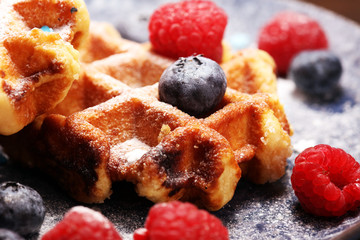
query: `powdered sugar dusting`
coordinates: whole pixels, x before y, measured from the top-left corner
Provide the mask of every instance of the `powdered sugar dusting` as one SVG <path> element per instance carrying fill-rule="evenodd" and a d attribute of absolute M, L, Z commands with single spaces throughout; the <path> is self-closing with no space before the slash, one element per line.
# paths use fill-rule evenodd
<path fill-rule="evenodd" d="M 112 148 L 117 149 L 114 151 L 113 149 L 112 154 L 123 155 L 128 163 L 133 163 L 141 158 L 144 154 L 150 150 L 150 146 L 146 144 L 137 138 L 135 137 L 131 139 L 130 139 L 115 146 Z"/>
<path fill-rule="evenodd" d="M 137 149 L 133 150 L 125 154 L 125 156 L 128 162 L 131 163 L 132 163 L 140 159 L 147 151 L 143 149 Z"/>

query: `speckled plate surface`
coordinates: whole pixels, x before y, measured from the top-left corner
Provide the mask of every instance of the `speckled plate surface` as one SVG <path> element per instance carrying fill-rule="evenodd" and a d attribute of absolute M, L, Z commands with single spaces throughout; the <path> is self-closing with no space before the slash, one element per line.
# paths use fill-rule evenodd
<path fill-rule="evenodd" d="M 229 14 L 229 22 L 226 32 L 225 38 L 236 47 L 234 40 L 238 40 L 239 36 L 251 43 L 255 43 L 259 29 L 276 12 L 283 10 L 293 10 L 306 13 L 319 21 L 328 35 L 331 50 L 341 57 L 344 69 L 344 73 L 341 82 L 341 95 L 335 100 L 328 102 L 320 102 L 305 98 L 297 92 L 292 81 L 279 79 L 279 94 L 289 119 L 294 129 L 292 140 L 294 147 L 294 154 L 289 158 L 286 174 L 279 182 L 259 186 L 240 181 L 234 197 L 224 208 L 214 213 L 228 227 L 231 240 L 252 239 L 330 239 L 337 237 L 351 236 L 355 239 L 360 239 L 360 210 L 335 218 L 321 218 L 308 215 L 302 210 L 291 188 L 290 179 L 294 159 L 298 153 L 306 147 L 321 143 L 329 144 L 335 147 L 342 148 L 360 161 L 360 153 L 360 27 L 353 23 L 325 10 L 306 4 L 290 0 L 223 0 L 217 2 Z M 147 41 L 147 20 L 153 9 L 167 1 L 131 0 L 110 0 L 106 1 L 96 0 L 86 0 L 92 20 L 111 21 L 120 31 L 124 37 L 139 41 Z M 124 239 L 132 239 L 133 230 L 143 226 L 147 213 L 152 203 L 136 195 L 131 184 L 121 183 L 115 185 L 114 195 L 102 205 L 86 205 L 100 211 L 114 223 Z M 54 184 L 40 174 L 17 168 L 8 163 L 3 163 L 0 157 L 0 181 L 14 180 L 35 188 L 43 197 L 47 210 L 44 223 L 40 231 L 40 235 L 52 228 L 63 216 L 68 209 L 79 204 L 69 198 Z"/>

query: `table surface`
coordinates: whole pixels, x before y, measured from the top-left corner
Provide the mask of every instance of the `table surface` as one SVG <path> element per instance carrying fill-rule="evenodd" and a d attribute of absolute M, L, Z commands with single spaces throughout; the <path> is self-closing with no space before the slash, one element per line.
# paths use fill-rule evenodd
<path fill-rule="evenodd" d="M 294 153 L 288 160 L 288 165 L 285 176 L 275 183 L 260 185 L 255 185 L 242 180 L 239 183 L 233 199 L 222 209 L 213 213 L 220 218 L 228 228 L 231 240 L 252 239 L 328 239 L 343 233 L 352 226 L 360 223 L 360 210 L 335 218 L 323 218 L 311 216 L 303 211 L 290 185 L 290 178 L 294 159 L 298 153 L 306 147 L 321 143 L 329 144 L 335 147 L 342 148 L 360 161 L 360 52 L 358 51 L 360 43 L 360 27 L 353 23 L 335 14 L 301 2 L 289 0 L 223 0 L 216 2 L 229 14 L 229 23 L 224 37 L 230 43 L 239 36 L 247 36 L 251 47 L 256 41 L 258 32 L 262 25 L 277 12 L 284 10 L 291 10 L 306 13 L 319 21 L 323 26 L 330 41 L 330 49 L 341 58 L 344 69 L 344 73 L 341 80 L 341 94 L 337 99 L 327 102 L 321 102 L 306 98 L 297 92 L 291 80 L 279 79 L 278 88 L 280 99 L 284 106 L 288 117 L 294 129 L 292 140 L 294 147 Z M 118 1 L 114 0 L 103 1 L 87 0 L 88 8 L 92 19 L 100 21 L 110 21 L 116 26 L 124 37 L 139 41 L 147 41 L 147 21 L 154 8 L 167 1 L 127 0 Z M 114 223 L 124 239 L 132 239 L 132 234 L 135 229 L 143 226 L 148 210 L 153 204 L 147 200 L 136 195 L 131 184 L 125 183 L 116 183 L 114 187 L 114 195 L 103 204 L 84 205 L 100 211 Z M 79 204 L 69 198 L 53 183 L 45 176 L 26 169 L 20 169 L 10 164 L 0 164 L 0 182 L 8 180 L 14 180 L 30 186 L 37 190 L 43 197 L 47 211 L 44 223 L 40 231 L 40 235 L 52 228 L 63 216 L 68 209 Z"/>

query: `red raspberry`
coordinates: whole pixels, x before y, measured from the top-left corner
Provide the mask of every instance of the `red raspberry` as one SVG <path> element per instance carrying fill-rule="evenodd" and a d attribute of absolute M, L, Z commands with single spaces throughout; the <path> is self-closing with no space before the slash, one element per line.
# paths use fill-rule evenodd
<path fill-rule="evenodd" d="M 134 234 L 134 240 L 211 240 L 228 240 L 229 238 L 227 228 L 223 226 L 222 222 L 217 218 L 204 210 L 200 210 L 192 204 L 188 203 L 184 203 L 177 201 L 173 201 L 168 203 L 155 204 L 150 210 L 145 223 L 145 228 L 137 229 Z"/>
<path fill-rule="evenodd" d="M 321 49 L 327 49 L 328 43 L 326 35 L 324 31 L 317 21 L 305 15 L 294 12 L 286 11 L 277 14 L 262 28 L 259 35 L 258 46 L 259 48 L 268 52 L 274 59 L 278 69 L 278 73 L 284 75 L 286 74 L 293 57 L 304 50 Z"/>
<path fill-rule="evenodd" d="M 201 54 L 215 61 L 220 62 L 222 57 L 222 40 L 227 22 L 227 14 L 213 2 L 200 0 L 201 1 L 183 1 L 175 3 L 170 3 L 163 5 L 153 12 L 149 22 L 149 38 L 154 50 L 163 55 L 174 58 L 185 57 L 193 55 Z"/>
<path fill-rule="evenodd" d="M 69 239 L 86 240 L 123 240 L 119 234 L 116 230 L 112 223 L 104 216 L 100 213 L 88 208 L 80 206 L 76 206 L 69 210 L 65 215 L 62 221 L 58 223 L 55 227 L 46 233 L 42 238 L 42 240 L 65 240 Z"/>
<path fill-rule="evenodd" d="M 307 211 L 315 215 L 322 216 L 339 216 L 344 214 L 350 210 L 354 210 L 360 206 L 360 164 L 351 156 L 341 149 L 335 148 L 328 145 L 321 144 L 314 147 L 308 148 L 298 155 L 295 160 L 295 164 L 291 178 L 292 186 L 303 208 Z"/>

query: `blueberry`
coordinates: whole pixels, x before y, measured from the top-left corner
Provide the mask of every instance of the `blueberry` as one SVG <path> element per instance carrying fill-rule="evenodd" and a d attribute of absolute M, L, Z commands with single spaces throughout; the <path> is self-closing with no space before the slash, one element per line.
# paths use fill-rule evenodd
<path fill-rule="evenodd" d="M 6 229 L 1 229 L 0 227 L 0 240 L 23 240 L 25 239 L 16 233 L 10 230 Z"/>
<path fill-rule="evenodd" d="M 336 55 L 331 52 L 327 50 L 312 50 L 302 52 L 295 57 L 292 62 L 290 68 L 289 77 L 293 79 L 298 89 L 307 95 L 321 98 L 326 97 L 333 97 L 334 93 L 336 93 L 342 73 L 342 65 L 340 59 Z"/>
<path fill-rule="evenodd" d="M 159 96 L 161 101 L 168 103 L 174 106 L 189 114 L 197 117 L 201 117 L 206 115 L 218 105 L 222 99 L 225 93 L 227 85 L 225 74 L 220 66 L 214 61 L 199 55 L 185 58 L 181 58 L 175 62 L 164 71 L 159 82 Z"/>
<path fill-rule="evenodd" d="M 4 155 L 0 150 L 0 166 L 6 164 L 8 160 L 6 156 L 4 156 Z"/>
<path fill-rule="evenodd" d="M 38 232 L 43 222 L 45 214 L 45 210 L 42 198 L 37 191 L 27 186 L 14 182 L 5 182 L 0 185 L 0 228 L 4 228 L 9 229 L 16 232 L 21 235 L 26 236 L 33 234 Z"/>
<path fill-rule="evenodd" d="M 3 151 L 3 149 L 0 145 L 0 166 L 3 165 L 5 165 L 8 161 L 8 157 Z"/>

